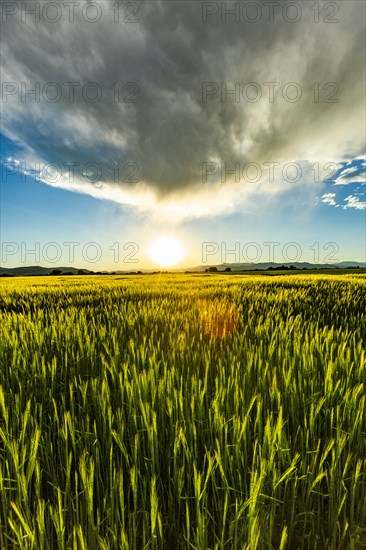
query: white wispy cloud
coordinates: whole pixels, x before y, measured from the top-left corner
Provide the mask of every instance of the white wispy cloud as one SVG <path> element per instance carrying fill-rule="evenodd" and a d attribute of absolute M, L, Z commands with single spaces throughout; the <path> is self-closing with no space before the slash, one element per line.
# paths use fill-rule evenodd
<path fill-rule="evenodd" d="M 337 204 L 335 200 L 336 194 L 334 193 L 328 193 L 321 196 L 321 202 L 334 206 Z"/>
<path fill-rule="evenodd" d="M 344 200 L 347 204 L 343 207 L 344 209 L 353 208 L 358 210 L 362 210 L 366 209 L 366 201 L 360 201 L 359 197 L 358 197 L 354 195 L 349 195 L 349 196 L 344 199 Z"/>
<path fill-rule="evenodd" d="M 353 166 L 344 169 L 334 181 L 334 185 L 347 185 L 355 183 L 364 184 L 366 183 L 366 163 L 364 162 L 357 166 Z"/>

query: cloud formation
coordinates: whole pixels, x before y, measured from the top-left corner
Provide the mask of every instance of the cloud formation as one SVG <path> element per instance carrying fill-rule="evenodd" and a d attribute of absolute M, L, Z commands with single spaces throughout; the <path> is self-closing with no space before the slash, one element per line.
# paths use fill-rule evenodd
<path fill-rule="evenodd" d="M 336 194 L 334 193 L 326 193 L 328 194 L 324 194 L 321 198 L 321 202 L 327 204 L 328 204 L 331 206 L 336 206 L 337 204 L 335 200 Z"/>
<path fill-rule="evenodd" d="M 351 195 L 345 198 L 345 200 L 346 204 L 343 209 L 353 208 L 359 210 L 365 210 L 366 208 L 366 201 L 360 201 L 359 197 L 352 195 Z"/>
<path fill-rule="evenodd" d="M 222 2 L 210 3 L 215 13 L 207 13 L 207 2 L 163 1 L 121 3 L 116 23 L 116 0 L 105 0 L 101 3 L 83 0 L 74 8 L 73 22 L 65 5 L 59 21 L 51 10 L 37 17 L 30 14 L 39 2 L 27 0 L 28 14 L 23 14 L 20 1 L 15 13 L 7 12 L 3 26 L 2 70 L 3 132 L 23 148 L 23 157 L 29 165 L 52 163 L 63 168 L 60 178 L 42 177 L 45 182 L 148 210 L 159 208 L 179 217 L 217 214 L 241 208 L 252 196 L 277 194 L 291 187 L 291 181 L 283 178 L 285 163 L 298 162 L 304 170 L 297 185 L 311 185 L 310 163 L 319 162 L 321 180 L 325 163 L 351 160 L 362 155 L 365 146 L 364 35 L 365 3 L 355 0 L 339 3 L 340 11 L 331 17 L 325 1 L 319 3 L 319 23 L 308 2 L 298 1 L 302 16 L 295 22 L 286 19 L 282 10 L 274 10 L 273 22 L 265 10 L 257 23 L 246 20 L 242 11 L 237 15 L 222 14 Z M 255 183 L 243 177 L 243 167 L 249 163 L 257 163 L 263 170 Z M 210 162 L 219 167 L 214 179 L 202 180 L 203 165 Z M 269 162 L 279 163 L 279 171 L 272 182 L 263 168 Z M 240 168 L 239 182 L 223 173 L 223 169 L 235 169 Z M 226 2 L 227 9 L 235 9 L 246 2 Z M 89 20 L 98 15 L 98 5 L 103 13 L 94 23 Z M 39 100 L 26 92 L 36 88 Z M 287 19 L 297 15 L 287 11 Z M 326 17 L 339 21 L 325 22 Z"/>
<path fill-rule="evenodd" d="M 366 196 L 364 192 L 357 192 L 359 193 L 352 194 L 345 197 L 342 202 L 337 202 L 338 199 L 336 193 L 327 193 L 322 195 L 320 202 L 328 205 L 329 206 L 333 206 L 337 208 L 341 208 L 344 210 L 350 209 L 361 210 L 366 210 L 366 201 L 359 198 L 360 197 L 366 200 Z"/>
<path fill-rule="evenodd" d="M 334 184 L 338 185 L 361 184 L 366 184 L 366 162 L 360 162 L 355 165 L 353 163 L 349 162 L 334 181 Z"/>

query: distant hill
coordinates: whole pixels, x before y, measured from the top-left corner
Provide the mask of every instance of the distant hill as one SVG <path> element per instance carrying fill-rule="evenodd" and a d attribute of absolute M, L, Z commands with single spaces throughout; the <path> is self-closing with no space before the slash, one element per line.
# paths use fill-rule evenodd
<path fill-rule="evenodd" d="M 325 269 L 366 268 L 366 262 L 344 261 L 333 264 L 315 264 L 307 262 L 299 262 L 283 263 L 273 262 L 251 263 L 228 263 L 208 265 L 202 265 L 189 269 L 193 271 L 204 271 L 211 267 L 216 267 L 219 271 L 223 271 L 227 268 L 230 268 L 232 272 L 239 271 L 264 270 L 277 269 L 283 266 L 284 267 L 288 268 L 292 267 L 300 270 L 305 269 Z"/>
<path fill-rule="evenodd" d="M 343 261 L 335 264 L 316 264 L 305 262 L 281 263 L 272 262 L 254 263 L 230 263 L 203 265 L 187 268 L 164 269 L 164 271 L 173 272 L 203 272 L 210 268 L 217 268 L 218 272 L 222 272 L 229 267 L 232 272 L 274 270 L 284 267 L 288 269 L 292 267 L 299 270 L 334 269 L 359 268 L 366 268 L 366 262 L 347 261 Z M 50 275 L 54 272 L 58 272 L 62 275 L 66 274 L 71 275 L 80 273 L 87 274 L 107 275 L 108 274 L 128 274 L 133 272 L 125 270 L 120 270 L 113 272 L 102 271 L 94 272 L 89 270 L 71 267 L 53 267 L 31 266 L 20 266 L 22 267 L 8 268 L 0 267 L 0 276 L 27 276 Z M 145 273 L 151 273 L 158 270 L 144 270 Z"/>
<path fill-rule="evenodd" d="M 340 267 L 357 267 L 364 268 L 366 267 L 366 263 L 362 263 L 351 261 L 346 261 L 342 262 L 339 262 L 337 265 Z"/>
<path fill-rule="evenodd" d="M 0 275 L 22 276 L 41 275 L 48 275 L 55 270 L 61 271 L 63 273 L 67 273 L 78 274 L 79 269 L 71 267 L 52 267 L 48 268 L 40 266 L 20 266 L 22 267 L 8 268 L 4 268 L 0 267 Z M 89 272 L 89 270 L 84 270 L 82 271 Z"/>

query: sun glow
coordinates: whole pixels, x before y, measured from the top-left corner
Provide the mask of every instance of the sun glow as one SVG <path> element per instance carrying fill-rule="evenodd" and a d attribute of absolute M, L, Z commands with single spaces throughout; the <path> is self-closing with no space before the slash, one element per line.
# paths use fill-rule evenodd
<path fill-rule="evenodd" d="M 149 250 L 149 256 L 152 261 L 157 264 L 164 267 L 169 267 L 178 264 L 185 256 L 185 251 L 181 243 L 177 240 L 173 238 L 169 237 L 163 237 L 153 242 Z"/>

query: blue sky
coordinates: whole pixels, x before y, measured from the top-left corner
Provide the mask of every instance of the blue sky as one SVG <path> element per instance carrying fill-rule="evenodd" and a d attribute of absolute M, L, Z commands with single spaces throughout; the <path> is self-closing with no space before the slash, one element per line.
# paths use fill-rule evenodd
<path fill-rule="evenodd" d="M 168 235 L 179 239 L 186 251 L 186 256 L 180 265 L 191 266 L 201 264 L 206 257 L 207 264 L 225 261 L 284 261 L 295 257 L 301 249 L 301 260 L 319 263 L 345 260 L 366 261 L 365 210 L 347 206 L 345 199 L 351 195 L 365 202 L 365 184 L 355 181 L 364 168 L 365 162 L 361 160 L 345 163 L 332 180 L 323 182 L 316 193 L 299 197 L 298 189 L 257 205 L 250 211 L 171 223 L 158 220 L 108 200 L 99 200 L 86 194 L 72 192 L 37 181 L 32 176 L 22 174 L 7 158 L 19 158 L 19 148 L 2 135 L 1 220 L 2 267 L 13 267 L 21 265 L 73 266 L 91 269 L 139 269 L 155 267 L 148 254 L 150 244 L 157 238 Z M 353 168 L 346 183 L 336 184 L 342 173 Z M 291 248 L 291 242 L 297 243 L 300 249 Z M 217 247 L 203 243 L 217 243 Z M 203 258 L 203 250 L 209 253 Z M 64 243 L 79 243 L 74 246 Z M 57 243 L 57 247 L 49 243 Z"/>

